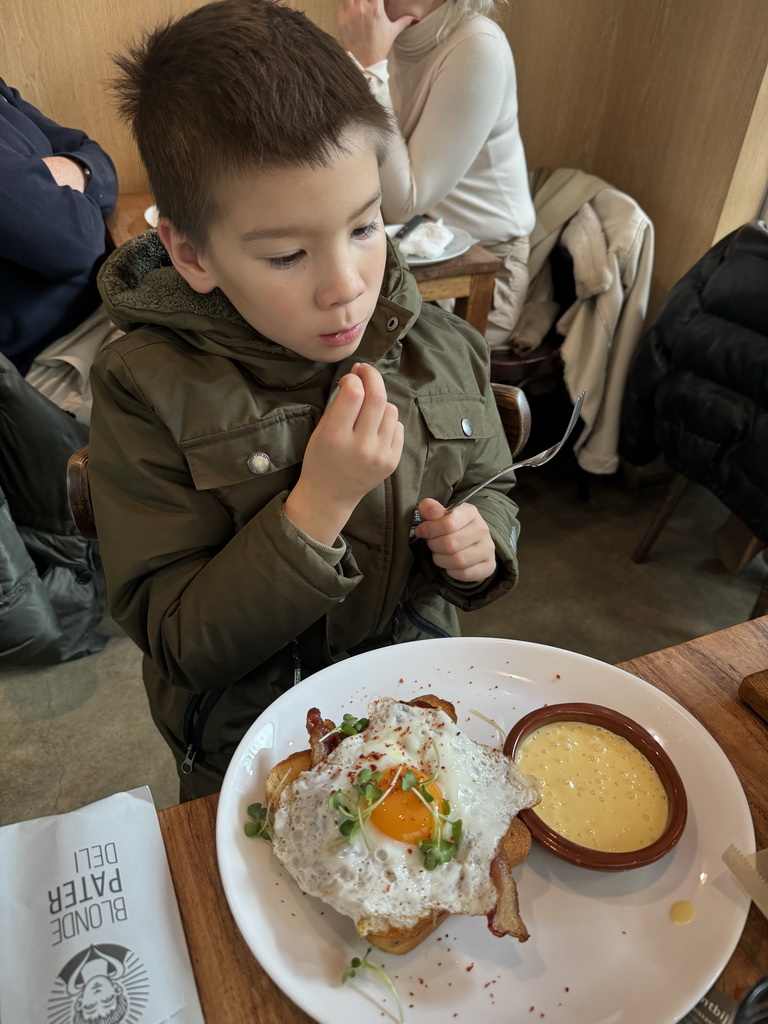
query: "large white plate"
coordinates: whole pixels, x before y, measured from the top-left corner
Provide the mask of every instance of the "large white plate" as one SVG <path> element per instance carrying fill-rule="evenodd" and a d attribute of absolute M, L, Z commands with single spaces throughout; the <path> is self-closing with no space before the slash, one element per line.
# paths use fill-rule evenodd
<path fill-rule="evenodd" d="M 361 1024 L 382 1024 L 392 1019 L 393 1003 L 384 985 L 366 970 L 342 986 L 341 972 L 365 950 L 350 920 L 301 892 L 262 840 L 246 839 L 243 829 L 249 803 L 262 800 L 266 771 L 293 750 L 306 748 L 305 714 L 313 705 L 338 722 L 345 711 L 363 715 L 370 697 L 377 694 L 407 698 L 429 690 L 454 702 L 463 728 L 476 740 L 498 746 L 497 731 L 468 711 L 475 707 L 508 730 L 522 715 L 543 704 L 577 700 L 605 704 L 639 721 L 662 743 L 680 772 L 689 800 L 688 826 L 675 850 L 656 864 L 624 873 L 600 873 L 569 865 L 535 844 L 525 864 L 516 870 L 522 913 L 532 937 L 525 943 L 492 937 L 484 918 L 452 917 L 417 949 L 402 957 L 373 952 L 372 959 L 391 973 L 404 1005 L 406 1024 L 486 1023 L 527 1024 L 674 1024 L 711 986 L 738 942 L 750 903 L 720 858 L 729 843 L 754 851 L 754 833 L 746 798 L 730 763 L 708 732 L 681 706 L 647 683 L 616 668 L 575 653 L 519 641 L 485 638 L 450 638 L 403 644 L 349 659 L 312 676 L 279 698 L 251 727 L 238 748 L 224 780 L 218 811 L 217 848 L 223 885 L 235 919 L 251 951 L 271 977 L 295 1002 L 322 1024 L 348 1020 Z M 693 902 L 697 915 L 687 927 L 673 924 L 668 911 L 678 899 Z"/>
<path fill-rule="evenodd" d="M 474 244 L 475 240 L 466 232 L 461 229 L 445 225 L 453 234 L 453 239 L 448 244 L 441 255 L 429 258 L 412 255 L 405 255 L 409 266 L 424 266 L 443 262 L 463 254 Z M 403 225 L 399 224 L 386 225 L 385 231 L 392 237 Z"/>

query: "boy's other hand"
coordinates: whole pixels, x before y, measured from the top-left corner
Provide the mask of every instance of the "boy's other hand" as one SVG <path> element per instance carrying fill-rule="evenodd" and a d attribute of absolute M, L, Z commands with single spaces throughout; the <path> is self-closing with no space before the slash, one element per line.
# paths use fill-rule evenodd
<path fill-rule="evenodd" d="M 386 13 L 383 0 L 342 0 L 336 13 L 340 40 L 345 49 L 353 55 L 363 68 L 368 68 L 381 61 L 386 59 L 397 37 L 416 20 L 413 15 L 407 14 L 391 22 Z"/>
<path fill-rule="evenodd" d="M 356 364 L 351 372 L 341 379 L 338 392 L 326 410 L 310 438 L 305 451 L 300 478 L 286 501 L 285 512 L 294 523 L 320 543 L 333 544 L 360 500 L 393 473 L 400 461 L 404 437 L 396 406 L 388 402 L 383 377 L 374 367 L 366 364 Z"/>
<path fill-rule="evenodd" d="M 447 514 L 444 506 L 434 499 L 426 498 L 419 503 L 418 510 L 422 521 L 415 529 L 416 537 L 424 539 L 431 551 L 434 563 L 456 581 L 479 583 L 489 578 L 496 571 L 496 557 L 495 546 L 488 527 L 476 506 L 466 502 Z"/>

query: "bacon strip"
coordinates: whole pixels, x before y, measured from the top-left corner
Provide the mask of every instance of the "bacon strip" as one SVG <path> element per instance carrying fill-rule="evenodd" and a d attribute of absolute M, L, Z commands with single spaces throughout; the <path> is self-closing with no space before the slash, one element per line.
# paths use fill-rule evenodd
<path fill-rule="evenodd" d="M 516 884 L 503 852 L 499 852 L 494 858 L 491 864 L 491 878 L 497 891 L 497 900 L 495 908 L 487 915 L 489 929 L 497 936 L 511 935 L 523 942 L 529 938 L 529 934 L 519 912 L 519 902 Z"/>
<path fill-rule="evenodd" d="M 313 767 L 325 758 L 341 742 L 342 734 L 338 733 L 328 734 L 335 728 L 335 724 L 330 720 L 323 720 L 319 708 L 312 708 L 307 711 L 306 726 L 309 737 Z"/>
<path fill-rule="evenodd" d="M 519 818 L 515 818 L 500 842 L 491 864 L 490 875 L 497 893 L 496 905 L 487 915 L 489 928 L 496 936 L 511 935 L 523 942 L 528 939 L 529 934 L 520 914 L 517 888 L 512 872 L 512 867 L 521 864 L 527 856 L 530 848 L 530 834 Z"/>

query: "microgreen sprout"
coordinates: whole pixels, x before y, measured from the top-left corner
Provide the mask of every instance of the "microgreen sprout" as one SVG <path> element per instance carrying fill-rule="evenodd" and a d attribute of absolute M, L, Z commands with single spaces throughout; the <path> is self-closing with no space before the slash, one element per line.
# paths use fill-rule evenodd
<path fill-rule="evenodd" d="M 370 847 L 365 830 L 365 824 L 374 810 L 394 789 L 400 774 L 399 769 L 388 789 L 384 793 L 379 785 L 383 777 L 380 771 L 365 768 L 359 772 L 352 793 L 345 793 L 342 789 L 332 792 L 328 801 L 328 809 L 339 813 L 342 819 L 339 825 L 340 834 L 347 840 L 359 832 L 370 851 Z"/>
<path fill-rule="evenodd" d="M 342 983 L 344 983 L 349 979 L 355 977 L 358 969 L 368 969 L 372 971 L 383 980 L 390 990 L 394 998 L 397 1007 L 398 1017 L 398 1024 L 402 1024 L 404 1019 L 402 1006 L 395 986 L 392 980 L 385 970 L 377 965 L 370 962 L 367 958 L 373 948 L 369 946 L 362 958 L 358 957 L 352 957 L 350 967 L 345 970 L 342 975 Z"/>
<path fill-rule="evenodd" d="M 271 843 L 273 835 L 273 828 L 271 816 L 272 802 L 280 793 L 290 774 L 289 768 L 279 781 L 272 798 L 265 807 L 259 802 L 249 805 L 246 811 L 252 820 L 245 823 L 244 832 L 250 838 L 261 838 Z"/>
<path fill-rule="evenodd" d="M 363 718 L 357 719 L 353 714 L 345 714 L 341 724 L 325 735 L 328 736 L 338 733 L 348 736 L 356 735 L 361 732 L 368 726 L 369 722 L 368 718 Z"/>
<path fill-rule="evenodd" d="M 470 712 L 488 723 L 496 729 L 499 733 L 501 738 L 502 747 L 506 740 L 507 735 L 503 729 L 498 723 L 475 708 L 469 708 Z"/>
<path fill-rule="evenodd" d="M 439 831 L 428 840 L 420 840 L 419 849 L 424 858 L 424 868 L 429 871 L 434 870 L 438 865 L 449 862 L 456 856 L 462 832 L 462 822 L 459 818 L 453 821 L 448 820 L 449 807 L 445 814 L 441 815 Z M 449 826 L 450 838 L 442 838 L 442 824 L 443 820 Z M 447 800 L 443 806 L 448 807 Z"/>
<path fill-rule="evenodd" d="M 249 806 L 247 810 L 248 815 L 252 820 L 245 823 L 244 828 L 246 836 L 254 838 L 261 838 L 269 842 L 272 840 L 272 825 L 270 821 L 269 814 L 270 808 L 259 803 L 254 803 Z"/>
<path fill-rule="evenodd" d="M 433 738 L 432 744 L 437 764 L 435 771 L 430 778 L 420 781 L 412 770 L 406 771 L 402 784 L 402 790 L 412 789 L 430 811 L 433 818 L 432 834 L 430 838 L 419 842 L 419 849 L 423 856 L 425 869 L 430 871 L 435 869 L 439 864 L 447 863 L 456 856 L 462 831 L 462 822 L 458 819 L 454 821 L 449 820 L 450 804 L 445 798 L 438 809 L 432 794 L 427 789 L 437 778 L 441 769 L 438 748 Z M 449 838 L 443 837 L 444 825 L 448 825 Z"/>

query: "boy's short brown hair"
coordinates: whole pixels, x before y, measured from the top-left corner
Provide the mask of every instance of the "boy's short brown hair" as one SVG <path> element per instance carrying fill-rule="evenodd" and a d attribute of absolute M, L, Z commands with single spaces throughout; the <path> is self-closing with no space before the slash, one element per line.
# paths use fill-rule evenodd
<path fill-rule="evenodd" d="M 361 127 L 370 133 L 381 163 L 392 126 L 388 115 L 371 93 L 364 76 L 338 43 L 301 13 L 271 0 L 221 0 L 204 6 L 149 33 L 125 55 L 114 58 L 122 72 L 115 84 L 121 116 L 129 123 L 138 146 L 158 210 L 199 252 L 205 251 L 208 228 L 216 215 L 221 182 L 248 171 L 296 165 L 321 166 L 343 149 L 345 131 Z"/>

